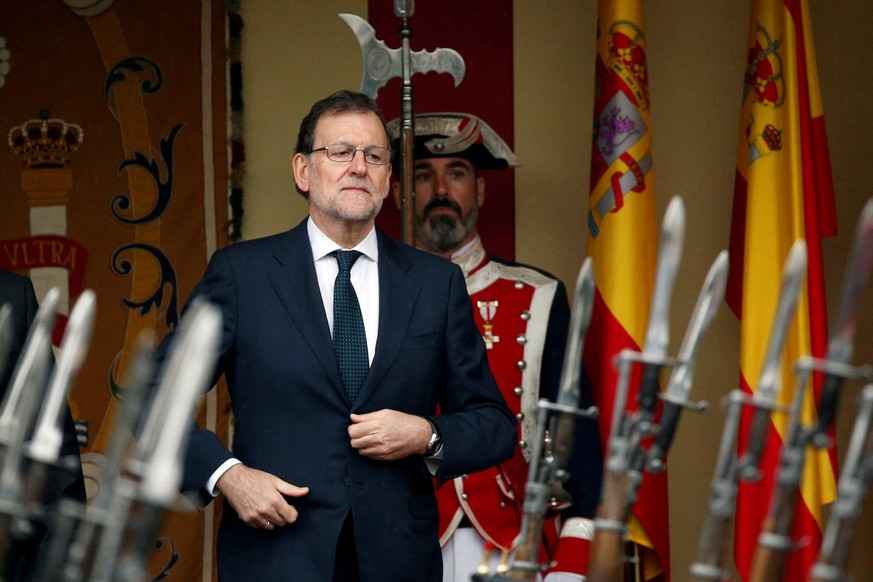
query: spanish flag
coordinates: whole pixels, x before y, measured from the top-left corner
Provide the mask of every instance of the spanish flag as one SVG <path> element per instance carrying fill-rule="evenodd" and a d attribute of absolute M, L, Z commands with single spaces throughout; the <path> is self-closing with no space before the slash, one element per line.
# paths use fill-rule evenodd
<path fill-rule="evenodd" d="M 599 0 L 596 66 L 596 86 L 587 247 L 593 263 L 596 281 L 596 292 L 589 337 L 599 338 L 597 342 L 586 342 L 584 361 L 600 413 L 602 442 L 607 446 L 611 420 L 617 375 L 613 360 L 622 349 L 641 351 L 644 344 L 657 262 L 657 228 L 652 169 L 651 128 L 642 0 Z M 629 525 L 630 539 L 641 553 L 639 580 L 668 579 L 669 567 L 667 473 L 645 474 Z M 627 402 L 635 408 L 639 383 L 639 369 L 631 380 Z"/>
<path fill-rule="evenodd" d="M 779 292 L 781 267 L 793 242 L 805 238 L 808 251 L 808 274 L 783 351 L 781 404 L 791 404 L 796 379 L 791 368 L 802 355 L 824 356 L 828 344 L 821 239 L 836 233 L 833 189 L 807 0 L 753 0 L 745 74 L 730 247 L 731 262 L 727 301 L 741 323 L 740 380 L 742 390 L 751 393 L 762 366 Z M 785 570 L 785 580 L 804 580 L 821 543 L 821 506 L 835 498 L 835 451 L 809 450 L 807 455 L 792 535 L 795 540 L 805 538 L 807 543 L 792 553 Z M 748 579 L 757 540 L 771 495 L 782 443 L 786 437 L 788 415 L 773 414 L 771 428 L 761 465 L 763 479 L 740 485 L 735 526 L 735 557 L 737 569 L 743 580 Z M 804 424 L 815 417 L 816 390 L 807 392 L 804 404 Z M 740 452 L 745 450 L 751 410 L 745 410 L 738 445 Z"/>

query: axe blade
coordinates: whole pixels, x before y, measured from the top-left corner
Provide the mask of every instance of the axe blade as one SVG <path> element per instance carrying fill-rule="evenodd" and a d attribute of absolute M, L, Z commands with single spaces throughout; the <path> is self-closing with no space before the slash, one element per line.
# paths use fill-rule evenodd
<path fill-rule="evenodd" d="M 354 14 L 340 13 L 339 17 L 343 19 L 353 31 L 361 48 L 364 73 L 360 92 L 375 99 L 379 89 L 385 85 L 390 79 L 402 76 L 402 48 L 388 48 L 385 42 L 377 39 L 373 27 L 365 20 Z M 460 54 L 456 50 L 445 48 L 438 48 L 433 51 L 410 51 L 411 74 L 432 72 L 452 74 L 455 86 L 459 85 L 465 74 L 465 64 Z"/>

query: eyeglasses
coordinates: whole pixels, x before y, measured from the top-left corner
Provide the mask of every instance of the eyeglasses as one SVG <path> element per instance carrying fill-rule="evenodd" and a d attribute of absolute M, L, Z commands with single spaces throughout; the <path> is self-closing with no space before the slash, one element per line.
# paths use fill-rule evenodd
<path fill-rule="evenodd" d="M 325 151 L 329 160 L 342 163 L 348 163 L 352 162 L 358 151 L 363 152 L 364 159 L 367 164 L 379 166 L 388 165 L 391 159 L 391 154 L 389 149 L 378 146 L 369 146 L 362 149 L 358 149 L 350 145 L 342 144 L 334 144 L 323 147 L 312 149 L 311 153 L 319 151 Z"/>

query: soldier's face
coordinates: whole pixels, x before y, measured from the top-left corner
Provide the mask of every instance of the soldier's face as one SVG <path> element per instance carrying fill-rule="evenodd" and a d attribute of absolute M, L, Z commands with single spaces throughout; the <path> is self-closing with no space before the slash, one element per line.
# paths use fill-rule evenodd
<path fill-rule="evenodd" d="M 479 208 L 484 202 L 484 179 L 478 176 L 471 162 L 462 158 L 429 158 L 416 161 L 414 171 L 415 193 L 416 239 L 419 246 L 438 253 L 449 253 L 475 237 Z"/>

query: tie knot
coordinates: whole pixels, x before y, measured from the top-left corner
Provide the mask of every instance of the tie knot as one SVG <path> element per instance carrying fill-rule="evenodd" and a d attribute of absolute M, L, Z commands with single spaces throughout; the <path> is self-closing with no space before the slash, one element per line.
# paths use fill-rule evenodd
<path fill-rule="evenodd" d="M 353 265 L 362 254 L 361 252 L 353 250 L 346 251 L 342 250 L 337 250 L 330 253 L 332 255 L 336 258 L 340 272 L 349 272 Z"/>

